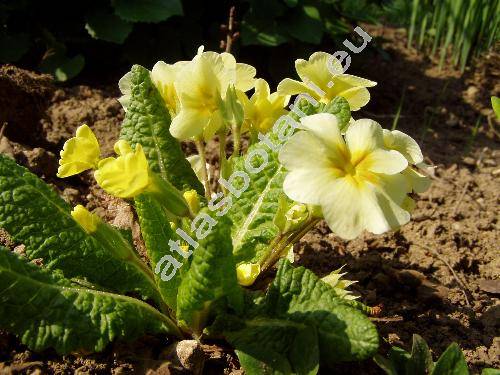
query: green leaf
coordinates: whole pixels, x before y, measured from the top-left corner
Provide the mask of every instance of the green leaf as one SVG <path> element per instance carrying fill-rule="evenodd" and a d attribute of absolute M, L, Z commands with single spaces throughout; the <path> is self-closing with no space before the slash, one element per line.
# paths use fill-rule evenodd
<path fill-rule="evenodd" d="M 145 151 L 151 169 L 173 184 L 177 188 L 182 190 L 194 189 L 201 195 L 205 194 L 202 186 L 184 155 L 179 142 L 171 136 L 169 129 L 171 121 L 168 111 L 160 94 L 151 80 L 149 71 L 142 66 L 134 65 L 131 70 L 130 84 L 131 96 L 121 131 L 121 138 L 127 140 L 133 145 L 140 143 Z"/>
<path fill-rule="evenodd" d="M 468 375 L 469 372 L 466 361 L 460 348 L 457 343 L 452 343 L 439 358 L 435 365 L 432 375 Z"/>
<path fill-rule="evenodd" d="M 142 234 L 153 271 L 162 257 L 168 254 L 172 256 L 178 261 L 182 263 L 185 259 L 175 251 L 170 251 L 169 240 L 177 240 L 176 235 L 169 224 L 169 220 L 163 209 L 155 200 L 144 194 L 135 199 L 135 208 L 138 216 Z M 166 304 L 174 311 L 176 310 L 177 291 L 181 280 L 181 273 L 179 270 L 173 278 L 168 281 L 163 281 L 159 274 L 155 273 L 155 280 L 161 295 Z"/>
<path fill-rule="evenodd" d="M 374 362 L 388 375 L 399 375 L 394 365 L 390 360 L 385 358 L 379 354 L 376 354 L 373 358 Z"/>
<path fill-rule="evenodd" d="M 273 221 L 279 206 L 279 198 L 282 193 L 282 187 L 285 174 L 284 168 L 279 164 L 277 152 L 272 152 L 263 141 L 249 147 L 247 155 L 252 152 L 262 151 L 268 153 L 268 163 L 262 171 L 253 174 L 249 173 L 249 186 L 238 198 L 232 199 L 232 208 L 227 212 L 233 223 L 232 235 L 234 252 L 237 263 L 244 262 L 258 263 L 265 254 L 270 241 L 278 234 L 278 229 Z M 233 171 L 246 171 L 245 162 L 245 157 L 234 158 Z M 238 183 L 242 182 L 240 178 L 233 182 L 239 188 Z M 276 138 L 271 141 L 277 143 Z M 255 156 L 253 160 L 259 160 Z"/>
<path fill-rule="evenodd" d="M 178 330 L 170 319 L 142 301 L 129 297 L 73 286 L 70 281 L 32 264 L 4 248 L 0 248 L 0 327 L 18 335 L 23 343 L 33 350 L 39 351 L 53 347 L 60 355 L 76 351 L 83 352 L 101 351 L 111 342 L 117 339 L 133 340 L 145 334 L 168 333 L 179 334 Z"/>
<path fill-rule="evenodd" d="M 26 254 L 29 260 L 42 258 L 45 267 L 52 270 L 61 270 L 67 278 L 79 278 L 122 293 L 134 291 L 146 296 L 159 300 L 159 296 L 152 282 L 138 267 L 115 258 L 81 228 L 71 217 L 69 205 L 60 198 L 52 189 L 36 176 L 4 155 L 0 155 L 0 228 L 4 228 L 12 237 L 15 242 L 26 245 Z"/>
<path fill-rule="evenodd" d="M 289 261 L 282 259 L 276 277 L 263 298 L 257 295 L 252 304 L 247 301 L 244 316 L 234 317 L 219 317 L 214 324 L 217 330 L 222 331 L 225 337 L 235 348 L 246 372 L 250 374 L 268 373 L 273 374 L 317 374 L 319 363 L 332 366 L 336 362 L 346 360 L 361 360 L 370 357 L 378 349 L 378 337 L 375 327 L 365 315 L 342 299 L 337 297 L 332 287 L 322 281 L 310 271 L 302 267 L 293 268 Z"/>
<path fill-rule="evenodd" d="M 0 62 L 4 63 L 15 62 L 25 55 L 28 50 L 30 46 L 30 38 L 28 34 L 22 33 L 17 34 L 6 34 L 0 35 Z"/>
<path fill-rule="evenodd" d="M 39 64 L 39 68 L 41 72 L 53 75 L 56 80 L 63 82 L 68 80 L 78 75 L 82 70 L 85 64 L 85 58 L 80 54 L 73 57 L 67 57 L 67 49 L 65 45 L 57 41 L 51 33 L 44 31 L 43 36 L 47 43 L 47 51 L 43 59 Z"/>
<path fill-rule="evenodd" d="M 288 40 L 287 36 L 280 32 L 277 24 L 273 24 L 261 25 L 257 22 L 253 22 L 249 20 L 242 23 L 242 42 L 244 46 L 251 45 L 260 45 L 272 47 L 280 45 L 287 42 Z"/>
<path fill-rule="evenodd" d="M 285 316 L 291 320 L 316 327 L 318 332 L 321 361 L 331 365 L 339 361 L 345 361 L 362 360 L 372 356 L 378 348 L 378 335 L 375 327 L 363 313 L 349 305 L 349 301 L 338 298 L 332 287 L 322 281 L 310 271 L 302 267 L 293 268 L 289 261 L 281 259 L 275 280 L 271 285 L 266 296 L 267 313 L 272 316 Z"/>
<path fill-rule="evenodd" d="M 199 241 L 199 246 L 193 251 L 191 263 L 184 275 L 178 290 L 177 305 L 177 317 L 180 322 L 193 330 L 197 334 L 201 333 L 209 313 L 211 304 L 217 300 L 226 299 L 230 306 L 237 311 L 241 309 L 243 301 L 241 289 L 237 283 L 236 272 L 236 264 L 233 257 L 230 235 L 231 221 L 224 216 L 218 218 L 206 208 L 197 215 L 206 214 L 218 222 L 212 227 L 210 233 L 204 238 Z M 199 227 L 205 225 L 200 222 Z"/>
<path fill-rule="evenodd" d="M 396 370 L 397 374 L 406 374 L 406 369 L 411 357 L 410 353 L 406 352 L 404 349 L 394 346 L 390 348 L 388 356 L 389 361 L 391 362 Z"/>
<path fill-rule="evenodd" d="M 482 370 L 481 375 L 500 375 L 500 369 L 488 368 L 486 368 Z"/>
<path fill-rule="evenodd" d="M 317 333 L 315 329 L 306 325 L 283 319 L 259 318 L 245 320 L 243 327 L 236 331 L 228 332 L 225 337 L 235 348 L 241 364 L 247 375 L 273 374 L 316 374 L 319 367 L 319 354 Z"/>
<path fill-rule="evenodd" d="M 492 107 L 495 113 L 498 120 L 500 120 L 500 98 L 496 97 L 497 96 L 492 96 L 491 99 Z"/>
<path fill-rule="evenodd" d="M 341 131 L 345 131 L 349 123 L 351 116 L 350 107 L 348 102 L 345 98 L 338 96 L 340 97 L 336 97 L 322 109 L 321 113 L 322 112 L 333 114 L 337 117 Z"/>
<path fill-rule="evenodd" d="M 427 344 L 420 335 L 414 334 L 412 348 L 411 357 L 406 366 L 406 375 L 418 375 L 430 373 L 432 372 L 434 365 L 431 352 Z"/>
<path fill-rule="evenodd" d="M 125 20 L 135 22 L 148 22 L 155 23 L 163 21 L 175 15 L 183 15 L 182 5 L 180 0 L 112 0 L 112 4 L 114 7 L 117 15 Z"/>
<path fill-rule="evenodd" d="M 323 24 L 320 17 L 320 13 L 317 7 L 309 5 L 304 5 L 300 7 L 297 7 L 295 12 L 286 20 L 283 26 L 288 32 L 291 35 L 296 39 L 306 43 L 319 44 L 321 41 L 323 33 Z"/>
<path fill-rule="evenodd" d="M 282 3 L 277 1 L 254 0 L 249 10 L 245 15 L 243 19 L 241 32 L 243 45 L 253 45 L 276 46 L 284 43 L 289 40 L 288 36 L 281 29 L 276 18 L 282 15 L 286 9 Z"/>
<path fill-rule="evenodd" d="M 119 44 L 122 44 L 133 29 L 133 24 L 124 20 L 113 14 L 104 10 L 97 10 L 87 15 L 85 27 L 88 32 L 93 38 Z"/>

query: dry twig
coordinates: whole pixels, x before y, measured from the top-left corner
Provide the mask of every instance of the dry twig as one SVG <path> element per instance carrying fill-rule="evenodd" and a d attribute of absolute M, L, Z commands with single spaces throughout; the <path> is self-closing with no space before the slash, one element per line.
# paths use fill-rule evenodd
<path fill-rule="evenodd" d="M 442 262 L 448 267 L 457 283 L 459 286 L 464 296 L 467 306 L 471 306 L 468 296 L 468 294 L 471 294 L 465 283 L 459 278 L 457 274 L 447 260 L 440 255 L 437 251 L 429 247 L 424 246 L 415 243 L 414 245 L 423 249 L 429 252 Z"/>

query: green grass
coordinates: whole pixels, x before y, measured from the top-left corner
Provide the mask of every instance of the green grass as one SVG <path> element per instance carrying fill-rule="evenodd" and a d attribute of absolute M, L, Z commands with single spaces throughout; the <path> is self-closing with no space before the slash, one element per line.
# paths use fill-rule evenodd
<path fill-rule="evenodd" d="M 440 70 L 447 61 L 458 67 L 463 71 L 471 58 L 479 56 L 483 52 L 491 48 L 500 39 L 500 0 L 394 0 L 388 11 L 399 17 L 398 21 L 408 26 L 408 46 L 414 46 L 433 57 L 438 57 Z"/>

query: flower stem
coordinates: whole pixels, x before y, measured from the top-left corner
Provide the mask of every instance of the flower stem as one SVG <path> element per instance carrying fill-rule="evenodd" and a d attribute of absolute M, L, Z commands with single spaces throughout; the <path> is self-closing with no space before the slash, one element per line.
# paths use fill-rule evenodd
<path fill-rule="evenodd" d="M 236 125 L 238 124 L 233 124 L 232 126 L 233 140 L 233 152 L 232 157 L 236 157 L 240 155 L 240 145 L 241 131 L 240 126 Z"/>
<path fill-rule="evenodd" d="M 291 233 L 287 236 L 283 237 L 277 241 L 273 241 L 271 244 L 272 248 L 271 252 L 264 262 L 261 268 L 261 273 L 263 273 L 273 266 L 281 257 L 283 252 L 287 247 L 296 243 L 319 222 L 320 219 L 314 218 L 309 218 L 305 223 L 303 227 L 298 230 Z M 272 246 L 274 242 L 277 245 Z"/>
<path fill-rule="evenodd" d="M 219 134 L 219 162 L 220 166 L 219 171 L 220 177 L 226 178 L 226 171 L 228 160 L 227 162 L 226 155 L 226 133 L 224 132 Z M 226 195 L 227 193 L 226 189 L 221 185 L 220 187 L 223 193 Z"/>
<path fill-rule="evenodd" d="M 205 196 L 208 201 L 211 199 L 211 190 L 210 179 L 209 181 L 206 159 L 205 148 L 203 140 L 199 139 L 198 138 L 195 142 L 195 143 L 197 150 L 202 162 L 202 166 L 201 171 L 202 177 L 205 187 Z"/>

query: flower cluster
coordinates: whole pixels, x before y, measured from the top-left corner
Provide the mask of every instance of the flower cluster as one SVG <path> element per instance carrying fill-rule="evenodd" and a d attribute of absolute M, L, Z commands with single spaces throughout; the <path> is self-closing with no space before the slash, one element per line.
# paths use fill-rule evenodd
<path fill-rule="evenodd" d="M 409 194 L 413 192 L 422 192 L 429 186 L 429 180 L 415 169 L 423 160 L 420 149 L 413 139 L 400 131 L 386 131 L 375 121 L 367 119 L 356 120 L 348 128 L 345 134 L 341 133 L 336 116 L 325 113 L 321 113 L 301 118 L 301 130 L 294 134 L 280 151 L 279 160 L 289 171 L 283 185 L 284 192 L 292 199 L 298 202 L 320 206 L 324 217 L 332 231 L 344 239 L 354 239 L 364 230 L 379 234 L 398 227 L 408 222 L 410 218 L 409 212 L 413 206 L 413 201 Z"/>
<path fill-rule="evenodd" d="M 231 201 L 231 194 L 238 198 L 250 184 L 249 173 L 234 169 L 233 160 L 240 155 L 240 135 L 248 133 L 251 143 L 262 142 L 273 152 L 278 152 L 278 159 L 286 173 L 279 205 L 273 223 L 280 233 L 269 246 L 268 257 L 256 263 L 240 263 L 237 267 L 238 282 L 245 286 L 251 285 L 261 273 L 292 248 L 293 244 L 323 217 L 333 232 L 344 239 L 354 239 L 365 230 L 377 234 L 396 229 L 408 222 L 414 205 L 412 194 L 426 191 L 430 180 L 419 169 L 423 164 L 423 155 L 417 143 L 409 136 L 397 130 L 385 130 L 374 120 L 349 118 L 349 108 L 341 126 L 337 115 L 322 112 L 334 106 L 339 100 L 355 112 L 370 101 L 369 88 L 375 86 L 375 82 L 345 73 L 340 62 L 325 52 L 316 52 L 306 60 L 298 59 L 295 65 L 300 81 L 286 78 L 279 83 L 277 91 L 272 93 L 267 81 L 256 77 L 256 70 L 252 66 L 238 63 L 230 53 L 206 52 L 201 46 L 193 60 L 168 64 L 159 61 L 153 68 L 150 76 L 172 118 L 169 131 L 178 140 L 194 140 L 200 154 L 187 158 L 204 187 L 208 208 L 220 207 L 225 200 Z M 114 147 L 117 156 L 101 159 L 99 144 L 88 126 L 84 125 L 77 129 L 75 137 L 67 141 L 62 151 L 58 176 L 67 177 L 93 168 L 95 179 L 104 190 L 117 197 L 132 198 L 144 193 L 150 194 L 172 214 L 192 218 L 194 223 L 201 220 L 199 197 L 194 190 L 181 192 L 151 171 L 140 143 L 133 149 L 127 141 L 119 140 Z M 211 178 L 203 147 L 216 134 L 219 139 L 220 165 L 219 192 L 211 192 Z M 268 150 L 252 150 L 244 157 L 244 164 L 250 174 L 260 173 L 269 161 Z M 121 79 L 119 85 L 123 95 L 119 100 L 127 111 L 131 101 L 131 73 Z M 94 228 L 92 218 L 78 206 L 73 215 L 84 228 Z M 233 158 L 226 159 L 225 141 L 230 131 L 233 139 Z M 301 95 L 305 95 L 314 114 L 308 115 L 300 110 Z M 292 95 L 300 94 L 295 100 L 290 113 L 285 109 Z M 243 178 L 243 189 L 235 188 L 233 182 Z M 220 217 L 228 211 L 231 203 L 215 214 Z M 254 158 L 262 163 L 256 168 L 250 161 Z M 210 228 L 217 223 L 209 217 L 202 220 L 211 220 Z M 332 277 L 336 284 L 340 276 Z M 220 204 L 214 202 L 222 197 Z"/>

